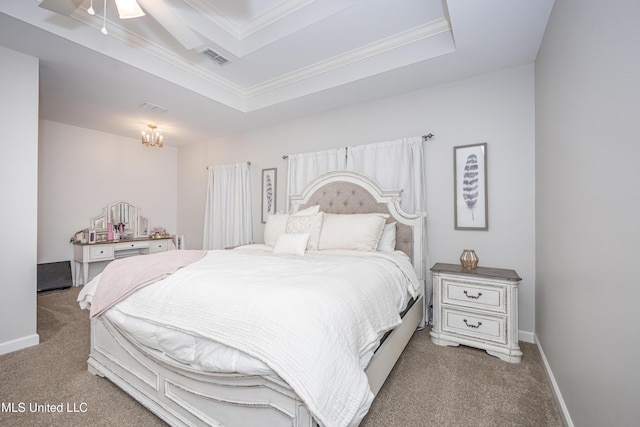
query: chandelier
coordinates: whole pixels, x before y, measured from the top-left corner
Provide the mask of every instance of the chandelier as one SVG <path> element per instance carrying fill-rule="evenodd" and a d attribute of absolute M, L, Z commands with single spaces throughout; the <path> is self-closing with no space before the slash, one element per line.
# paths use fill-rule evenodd
<path fill-rule="evenodd" d="M 142 131 L 142 144 L 146 146 L 161 148 L 163 147 L 163 137 L 157 130 L 157 126 L 153 124 L 149 124 L 150 131 Z"/>

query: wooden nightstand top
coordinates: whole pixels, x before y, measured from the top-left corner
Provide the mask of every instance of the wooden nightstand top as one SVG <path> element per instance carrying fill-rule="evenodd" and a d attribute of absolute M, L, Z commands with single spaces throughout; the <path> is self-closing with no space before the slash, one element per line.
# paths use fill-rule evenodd
<path fill-rule="evenodd" d="M 457 264 L 437 263 L 429 270 L 436 273 L 448 273 L 465 275 L 470 276 L 476 276 L 489 277 L 512 281 L 517 282 L 522 280 L 514 270 L 488 267 L 481 267 L 479 266 L 474 269 L 470 270 L 463 269 L 461 265 Z"/>

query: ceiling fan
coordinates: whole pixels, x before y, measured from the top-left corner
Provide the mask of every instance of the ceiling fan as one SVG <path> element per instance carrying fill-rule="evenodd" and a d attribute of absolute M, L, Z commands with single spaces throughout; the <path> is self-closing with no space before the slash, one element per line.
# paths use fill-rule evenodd
<path fill-rule="evenodd" d="M 203 47 L 204 41 L 184 22 L 172 11 L 172 7 L 163 0 L 114 0 L 120 19 L 126 19 L 143 16 L 145 11 L 150 15 L 185 48 L 190 50 Z M 65 16 L 69 16 L 86 1 L 84 0 L 42 0 L 38 5 L 43 8 Z M 87 11 L 92 15 L 93 7 L 93 0 L 91 0 L 91 5 Z M 103 0 L 105 9 L 108 0 Z M 106 33 L 104 26 L 103 33 Z"/>

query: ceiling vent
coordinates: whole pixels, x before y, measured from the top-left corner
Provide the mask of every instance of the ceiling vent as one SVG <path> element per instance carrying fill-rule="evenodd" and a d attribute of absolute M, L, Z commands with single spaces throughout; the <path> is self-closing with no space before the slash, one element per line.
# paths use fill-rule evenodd
<path fill-rule="evenodd" d="M 169 110 L 168 109 L 159 105 L 150 102 L 146 102 L 142 104 L 141 103 L 140 107 L 146 110 L 156 111 L 162 113 L 166 112 Z"/>
<path fill-rule="evenodd" d="M 219 65 L 223 65 L 229 62 L 229 60 L 224 57 L 216 52 L 209 48 L 203 49 L 200 53 L 219 64 Z"/>

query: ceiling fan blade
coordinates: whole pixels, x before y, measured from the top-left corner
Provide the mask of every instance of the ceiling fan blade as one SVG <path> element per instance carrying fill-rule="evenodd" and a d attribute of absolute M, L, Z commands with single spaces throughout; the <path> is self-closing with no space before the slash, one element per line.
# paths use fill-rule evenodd
<path fill-rule="evenodd" d="M 204 45 L 203 40 L 187 25 L 181 20 L 177 16 L 172 10 L 164 1 L 156 0 L 137 0 L 140 5 L 159 23 L 179 42 L 187 49 L 195 49 Z"/>
<path fill-rule="evenodd" d="M 39 3 L 39 7 L 46 9 L 65 16 L 69 16 L 82 4 L 84 0 L 43 0 Z"/>

